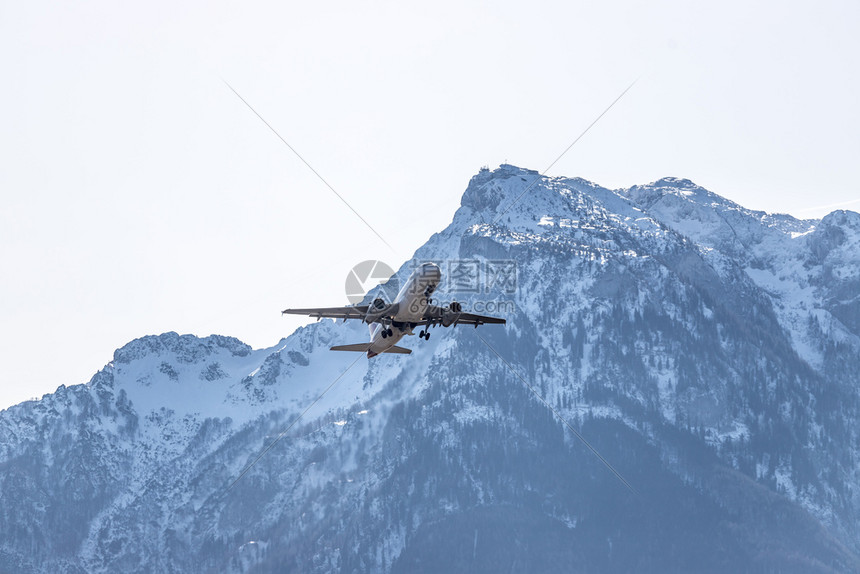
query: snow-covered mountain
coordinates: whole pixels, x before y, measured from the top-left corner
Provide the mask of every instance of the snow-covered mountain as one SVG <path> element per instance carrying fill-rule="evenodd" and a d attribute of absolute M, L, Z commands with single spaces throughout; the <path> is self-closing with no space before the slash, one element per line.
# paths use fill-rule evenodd
<path fill-rule="evenodd" d="M 483 572 L 669 571 L 860 572 L 860 393 L 860 214 L 839 210 L 818 221 L 750 211 L 686 180 L 670 178 L 620 191 L 505 165 L 473 176 L 451 224 L 419 249 L 413 261 L 438 260 L 450 281 L 437 298 L 453 297 L 479 311 L 503 310 L 508 325 L 434 330 L 430 341 L 409 340 L 413 355 L 375 357 L 327 351 L 330 345 L 365 340 L 365 325 L 324 321 L 300 329 L 269 349 L 254 350 L 233 338 L 168 334 L 144 337 L 125 345 L 91 381 L 0 411 L 0 572 Z M 530 385 L 634 487 L 630 490 L 533 394 Z M 458 284 L 454 266 L 478 270 L 478 289 Z M 515 262 L 515 282 L 491 280 L 490 268 Z M 402 280 L 412 268 L 408 261 L 397 272 Z"/>

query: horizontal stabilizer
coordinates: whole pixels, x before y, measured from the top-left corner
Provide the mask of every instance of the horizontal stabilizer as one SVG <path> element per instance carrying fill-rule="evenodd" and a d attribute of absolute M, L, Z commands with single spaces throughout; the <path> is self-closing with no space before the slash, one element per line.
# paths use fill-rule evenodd
<path fill-rule="evenodd" d="M 360 343 L 358 344 L 351 344 L 347 345 L 335 346 L 331 347 L 330 350 L 335 351 L 346 351 L 365 352 L 370 348 L 371 343 Z"/>
<path fill-rule="evenodd" d="M 392 346 L 392 347 L 384 351 L 384 353 L 405 354 L 411 354 L 413 350 L 397 346 Z"/>

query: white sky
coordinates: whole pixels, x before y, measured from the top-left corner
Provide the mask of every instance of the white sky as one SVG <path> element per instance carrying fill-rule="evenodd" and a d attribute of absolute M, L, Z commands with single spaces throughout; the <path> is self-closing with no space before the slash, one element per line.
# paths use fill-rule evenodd
<path fill-rule="evenodd" d="M 82 2 L 0 1 L 0 194 L 0 408 L 88 378 L 112 358 L 112 350 L 139 336 L 166 332 L 233 335 L 256 347 L 272 346 L 304 320 L 279 316 L 283 307 L 345 304 L 344 279 L 353 263 L 378 257 L 395 267 L 451 219 L 469 179 L 482 166 L 506 162 L 542 171 L 637 77 L 630 91 L 549 173 L 584 177 L 611 188 L 646 183 L 667 175 L 686 177 L 747 207 L 816 218 L 837 207 L 860 209 L 860 3 L 627 1 L 621 2 L 435 2 L 411 6 L 401 2 Z M 221 80 L 229 82 L 397 250 L 392 254 L 236 97 Z"/>

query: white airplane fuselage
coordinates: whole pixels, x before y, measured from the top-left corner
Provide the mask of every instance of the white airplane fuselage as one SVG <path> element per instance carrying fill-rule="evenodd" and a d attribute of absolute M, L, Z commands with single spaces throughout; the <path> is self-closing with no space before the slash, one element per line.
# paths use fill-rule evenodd
<path fill-rule="evenodd" d="M 389 324 L 375 323 L 370 324 L 370 346 L 367 351 L 367 357 L 371 358 L 386 351 L 397 344 L 404 335 L 413 335 L 411 323 L 417 323 L 421 321 L 429 304 L 429 298 L 441 280 L 441 269 L 433 263 L 424 263 L 413 272 L 402 287 L 393 304 L 398 306 Z M 385 330 L 391 334 L 383 337 Z"/>

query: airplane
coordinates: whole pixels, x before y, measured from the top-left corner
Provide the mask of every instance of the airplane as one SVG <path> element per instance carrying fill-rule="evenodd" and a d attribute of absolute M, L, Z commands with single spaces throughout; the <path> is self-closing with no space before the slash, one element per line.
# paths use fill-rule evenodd
<path fill-rule="evenodd" d="M 419 337 L 429 341 L 430 336 L 429 327 L 439 325 L 445 327 L 463 325 L 506 324 L 506 319 L 463 312 L 461 304 L 455 301 L 444 307 L 433 305 L 430 298 L 442 278 L 441 269 L 434 263 L 423 263 L 409 277 L 399 292 L 393 303 L 389 304 L 377 297 L 370 305 L 361 305 L 327 308 L 285 309 L 281 314 L 299 314 L 317 318 L 358 319 L 369 324 L 370 342 L 330 347 L 334 351 L 347 351 L 366 352 L 368 359 L 383 353 L 409 354 L 413 351 L 396 345 L 404 335 L 414 335 L 413 328 L 426 327 L 419 332 Z"/>

